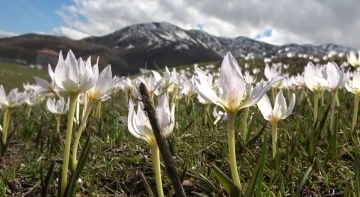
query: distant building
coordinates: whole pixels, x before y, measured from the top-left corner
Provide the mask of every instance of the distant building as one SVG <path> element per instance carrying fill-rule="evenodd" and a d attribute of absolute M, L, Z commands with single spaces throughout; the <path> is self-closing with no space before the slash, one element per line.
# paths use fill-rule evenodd
<path fill-rule="evenodd" d="M 55 65 L 57 64 L 59 53 L 56 52 L 56 51 L 48 49 L 43 49 L 45 50 L 41 50 L 37 51 L 36 61 L 35 65 L 37 66 L 41 66 L 40 65 L 44 68 L 48 68 L 47 67 L 48 64 Z"/>

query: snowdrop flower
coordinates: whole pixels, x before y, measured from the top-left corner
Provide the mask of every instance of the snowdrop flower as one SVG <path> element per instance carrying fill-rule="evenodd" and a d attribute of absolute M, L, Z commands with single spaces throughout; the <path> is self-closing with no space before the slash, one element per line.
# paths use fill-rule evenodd
<path fill-rule="evenodd" d="M 158 82 L 162 80 L 162 78 L 159 79 L 159 81 L 153 76 L 146 77 L 140 76 L 138 77 L 139 81 L 141 81 L 144 85 L 145 83 L 145 85 L 147 89 L 151 99 L 153 99 L 153 95 L 159 95 L 159 90 L 158 92 L 159 86 L 157 86 Z"/>
<path fill-rule="evenodd" d="M 286 101 L 281 90 L 280 90 L 276 97 L 274 107 L 272 107 L 269 99 L 266 94 L 257 104 L 258 107 L 264 118 L 270 122 L 272 126 L 272 139 L 273 159 L 276 155 L 277 149 L 277 125 L 279 120 L 287 118 L 292 112 L 294 108 L 295 104 L 295 94 L 292 95 L 292 98 L 289 107 L 287 106 Z"/>
<path fill-rule="evenodd" d="M 97 80 L 93 87 L 89 90 L 88 89 L 87 93 L 89 96 L 89 100 L 100 101 L 100 100 L 103 101 L 109 98 L 113 88 L 113 82 L 111 66 L 109 65 L 103 69 L 99 75 Z"/>
<path fill-rule="evenodd" d="M 220 111 L 218 112 L 216 109 L 216 107 L 214 107 L 213 112 L 213 114 L 212 112 L 214 119 L 215 117 L 214 125 L 221 120 L 226 120 L 227 118 L 227 113 Z"/>
<path fill-rule="evenodd" d="M 245 82 L 249 84 L 254 84 L 256 81 L 256 77 L 250 74 L 249 71 L 245 71 L 244 76 Z"/>
<path fill-rule="evenodd" d="M 253 74 L 258 74 L 260 71 L 260 69 L 258 68 L 254 68 L 252 71 Z"/>
<path fill-rule="evenodd" d="M 264 118 L 265 119 L 272 123 L 277 123 L 279 120 L 287 118 L 292 112 L 295 105 L 295 94 L 292 94 L 292 98 L 289 107 L 287 107 L 286 100 L 281 90 L 280 90 L 276 97 L 276 99 L 273 109 L 272 107 L 269 99 L 267 95 L 264 95 L 262 99 L 257 103 L 257 105 L 262 114 Z"/>
<path fill-rule="evenodd" d="M 332 93 L 332 97 L 331 114 L 330 119 L 331 117 L 330 124 L 330 128 L 331 132 L 334 132 L 333 128 L 334 128 L 335 107 L 338 99 L 337 93 L 339 88 L 343 86 L 345 82 L 345 78 L 344 67 L 339 68 L 337 64 L 333 62 L 333 63 L 329 62 L 325 67 L 324 74 L 323 76 L 316 76 L 316 79 L 325 87 Z"/>
<path fill-rule="evenodd" d="M 195 67 L 198 76 L 198 80 L 195 82 L 199 93 L 202 98 L 223 108 L 227 114 L 227 125 L 228 134 L 227 132 L 228 141 L 230 165 L 232 177 L 235 184 L 241 189 L 241 183 L 239 178 L 237 162 L 236 163 L 235 142 L 235 120 L 236 114 L 240 109 L 251 106 L 256 104 L 269 89 L 272 85 L 282 79 L 282 77 L 274 77 L 270 82 L 265 84 L 264 82 L 258 84 L 255 88 L 251 88 L 251 84 L 247 84 L 241 72 L 237 62 L 230 52 L 225 56 L 220 69 L 221 92 L 220 96 L 217 95 L 208 82 L 205 73 L 197 67 Z"/>
<path fill-rule="evenodd" d="M 136 113 L 133 102 L 130 98 L 129 103 L 128 128 L 131 134 L 138 138 L 142 139 L 148 142 L 150 146 L 152 151 L 153 163 L 155 171 L 155 176 L 156 178 L 158 195 L 162 197 L 164 196 L 163 193 L 160 164 L 159 150 L 157 144 L 150 122 L 143 109 L 143 106 L 141 102 L 138 103 L 138 108 Z M 174 125 L 175 119 L 174 115 L 175 107 L 173 104 L 170 111 L 168 101 L 165 94 L 161 96 L 156 109 L 156 114 L 162 133 L 163 137 L 166 138 L 172 133 Z"/>
<path fill-rule="evenodd" d="M 328 64 L 324 66 L 324 71 L 323 75 L 320 76 L 316 75 L 315 78 L 322 86 L 326 88 L 330 91 L 332 92 L 337 90 L 345 84 L 345 76 L 344 67 L 339 68 L 339 66 L 334 62 L 328 62 Z"/>
<path fill-rule="evenodd" d="M 350 64 L 354 67 L 356 68 L 360 67 L 360 50 L 358 53 L 358 59 L 356 56 L 354 52 L 352 50 L 348 56 L 347 54 L 347 59 L 349 63 Z"/>
<path fill-rule="evenodd" d="M 54 78 L 57 86 L 69 94 L 78 94 L 86 91 L 90 89 L 94 86 L 97 81 L 99 73 L 98 66 L 97 62 L 92 68 L 91 63 L 91 58 L 89 57 L 86 62 L 80 58 L 76 60 L 75 56 L 70 49 L 65 60 L 64 60 L 60 51 L 59 55 L 59 59 L 56 67 L 54 72 L 55 76 Z"/>
<path fill-rule="evenodd" d="M 0 107 L 3 111 L 3 123 L 2 128 L 3 126 L 2 133 L 2 141 L 3 145 L 6 145 L 7 141 L 9 124 L 10 122 L 11 116 L 13 109 L 23 104 L 26 98 L 24 93 L 20 92 L 19 93 L 17 88 L 11 90 L 7 96 L 4 89 L 4 88 L 1 84 L 0 86 Z"/>
<path fill-rule="evenodd" d="M 304 80 L 306 87 L 314 93 L 314 104 L 313 115 L 313 119 L 314 123 L 317 119 L 318 105 L 319 96 L 323 89 L 323 86 L 318 82 L 317 77 L 322 76 L 323 74 L 322 70 L 319 66 L 315 67 L 310 61 L 305 68 L 304 73 Z"/>
<path fill-rule="evenodd" d="M 100 117 L 101 108 L 101 101 L 105 101 L 109 98 L 113 88 L 113 82 L 111 66 L 109 65 L 103 69 L 99 75 L 97 80 L 95 84 L 91 89 L 87 91 L 84 97 L 84 106 L 83 111 L 84 111 L 80 126 L 79 126 L 78 130 L 75 135 L 75 138 L 72 151 L 73 151 L 72 156 L 72 165 L 74 170 L 75 168 L 73 167 L 77 166 L 77 152 L 80 138 L 84 129 L 85 129 L 87 120 L 91 111 L 95 105 L 97 105 L 96 110 L 97 117 Z M 80 120 L 78 116 L 76 120 Z M 88 96 L 88 100 L 87 98 L 86 96 Z"/>
<path fill-rule="evenodd" d="M 142 139 L 146 141 L 151 145 L 156 144 L 156 140 L 154 135 L 149 121 L 146 115 L 141 102 L 138 102 L 137 113 L 134 108 L 134 103 L 130 99 L 129 104 L 128 128 L 131 134 L 138 138 Z M 173 104 L 171 110 L 169 109 L 169 105 L 167 100 L 166 95 L 160 97 L 158 105 L 156 109 L 156 113 L 159 123 L 159 125 L 163 133 L 162 133 L 165 139 L 172 133 L 175 121 L 174 110 L 175 112 L 175 107 Z"/>
<path fill-rule="evenodd" d="M 222 63 L 220 73 L 221 85 L 222 93 L 219 98 L 211 87 L 207 80 L 206 76 L 203 71 L 196 67 L 195 68 L 199 79 L 195 81 L 199 93 L 204 99 L 221 107 L 229 113 L 235 113 L 242 108 L 249 107 L 257 103 L 261 98 L 269 89 L 273 84 L 284 78 L 279 76 L 274 77 L 269 83 L 265 84 L 265 82 L 259 83 L 251 92 L 251 85 L 246 82 L 241 72 L 237 62 L 230 52 L 225 56 L 225 57 Z"/>
<path fill-rule="evenodd" d="M 359 71 L 355 73 L 352 80 L 349 80 L 345 85 L 345 87 L 347 90 L 355 95 L 354 102 L 353 118 L 352 119 L 351 131 L 355 131 L 354 130 L 356 124 L 358 113 L 358 107 L 360 95 L 360 71 Z"/>
<path fill-rule="evenodd" d="M 48 111 L 56 115 L 61 115 L 66 113 L 69 109 L 69 102 L 66 103 L 63 97 L 59 98 L 61 99 L 49 98 L 48 99 L 46 104 Z"/>
<path fill-rule="evenodd" d="M 63 162 L 62 169 L 60 194 L 63 196 L 66 188 L 67 182 L 67 175 L 70 153 L 72 133 L 73 128 L 74 116 L 76 110 L 76 106 L 78 101 L 78 95 L 83 92 L 85 92 L 93 87 L 96 83 L 98 79 L 99 72 L 97 62 L 92 68 L 91 63 L 91 57 L 88 58 L 86 62 L 80 58 L 76 60 L 75 56 L 70 49 L 65 60 L 64 60 L 60 51 L 59 55 L 59 59 L 54 73 L 55 75 L 54 79 L 57 86 L 66 93 L 68 94 L 69 98 L 69 109 L 67 123 L 67 127 L 65 143 Z"/>
<path fill-rule="evenodd" d="M 18 89 L 16 88 L 11 90 L 8 95 L 6 95 L 4 87 L 1 85 L 0 86 L 0 108 L 5 109 L 9 108 L 10 109 L 17 107 L 21 105 L 25 102 L 26 96 L 23 92 L 18 92 Z"/>
<path fill-rule="evenodd" d="M 31 91 L 32 92 L 26 92 L 26 97 L 25 101 L 27 105 L 26 112 L 28 118 L 30 118 L 32 107 L 34 105 L 38 103 L 39 101 L 38 97 L 35 92 Z"/>
<path fill-rule="evenodd" d="M 49 95 L 53 96 L 53 95 L 58 98 L 60 98 L 60 90 L 58 86 L 56 85 L 55 80 L 55 74 L 52 69 L 50 63 L 48 66 L 48 72 L 51 79 L 51 81 L 50 83 L 47 81 L 41 78 L 37 77 L 33 77 L 37 85 L 37 86 L 34 87 L 35 92 L 42 95 Z M 60 59 L 60 56 L 59 57 Z M 62 56 L 61 57 L 62 59 Z"/>
<path fill-rule="evenodd" d="M 38 103 L 39 100 L 36 94 L 32 92 L 33 93 L 30 93 L 26 94 L 26 98 L 25 101 L 26 102 L 28 106 L 32 106 Z"/>

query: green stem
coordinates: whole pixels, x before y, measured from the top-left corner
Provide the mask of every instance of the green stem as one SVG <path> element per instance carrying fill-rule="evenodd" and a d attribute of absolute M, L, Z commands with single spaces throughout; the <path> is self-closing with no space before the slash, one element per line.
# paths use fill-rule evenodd
<path fill-rule="evenodd" d="M 277 132 L 278 122 L 271 122 L 272 130 L 272 152 L 273 158 L 274 160 L 277 152 L 277 134 L 278 134 Z"/>
<path fill-rule="evenodd" d="M 67 174 L 69 162 L 70 151 L 72 134 L 73 125 L 74 121 L 73 121 L 76 109 L 76 106 L 78 98 L 78 94 L 71 94 L 69 95 L 70 101 L 68 102 L 70 102 L 67 120 L 67 127 L 65 143 L 64 153 L 62 169 L 61 182 L 61 196 L 64 196 L 67 184 Z"/>
<path fill-rule="evenodd" d="M 242 127 L 243 139 L 243 143 L 246 144 L 247 138 L 248 138 L 247 133 L 248 135 L 247 126 L 248 128 L 247 121 L 249 113 L 249 107 L 247 107 L 243 110 L 245 110 L 244 113 L 244 117 L 242 119 Z"/>
<path fill-rule="evenodd" d="M 358 112 L 359 99 L 359 95 L 355 94 L 354 103 L 354 107 L 352 120 L 351 131 L 352 132 L 354 131 L 357 120 Z"/>
<path fill-rule="evenodd" d="M 230 166 L 231 170 L 232 178 L 236 186 L 240 189 L 241 189 L 241 184 L 238 171 L 236 159 L 235 144 L 235 123 L 236 113 L 234 113 L 228 112 L 227 127 L 228 147 L 229 154 Z"/>
<path fill-rule="evenodd" d="M 314 112 L 313 116 L 314 114 L 313 119 L 314 123 L 315 123 L 317 119 L 318 109 L 319 94 L 319 92 L 315 91 L 314 92 L 314 110 L 313 114 Z"/>
<path fill-rule="evenodd" d="M 337 90 L 336 90 L 332 92 L 333 100 L 332 98 L 331 112 L 330 127 L 331 134 L 335 133 L 334 132 L 334 124 L 335 112 L 336 102 L 336 98 Z"/>
<path fill-rule="evenodd" d="M 205 104 L 204 109 L 205 107 L 204 120 L 204 125 L 206 125 L 207 127 L 208 123 L 208 116 L 207 115 L 210 111 L 210 104 Z"/>
<path fill-rule="evenodd" d="M 275 96 L 276 92 L 274 87 L 272 87 L 272 100 L 274 104 L 275 102 L 276 94 Z"/>
<path fill-rule="evenodd" d="M 305 94 L 305 88 L 303 87 L 301 87 L 300 95 L 299 99 L 299 103 L 301 103 L 303 101 Z"/>
<path fill-rule="evenodd" d="M 29 119 L 31 114 L 32 108 L 31 104 L 30 106 L 29 104 L 27 107 L 27 118 Z"/>
<path fill-rule="evenodd" d="M 325 106 L 325 98 L 324 94 L 325 90 L 323 88 L 321 91 L 321 105 L 324 106 Z"/>
<path fill-rule="evenodd" d="M 160 158 L 159 151 L 158 147 L 156 143 L 155 143 L 151 145 L 151 149 L 153 162 L 153 166 L 155 171 L 155 175 L 157 188 L 158 196 L 160 197 L 164 197 L 162 183 L 161 171 L 160 164 Z"/>
<path fill-rule="evenodd" d="M 340 106 L 340 103 L 338 95 L 338 91 L 337 90 L 335 95 L 336 99 L 336 106 Z"/>
<path fill-rule="evenodd" d="M 88 103 L 88 95 L 86 92 L 84 95 L 84 100 L 82 114 L 82 119 L 84 117 Z"/>
<path fill-rule="evenodd" d="M 60 125 L 61 115 L 57 114 L 56 117 L 56 133 L 59 134 L 60 134 Z"/>
<path fill-rule="evenodd" d="M 2 137 L 2 141 L 3 145 L 6 145 L 7 137 L 7 125 L 9 121 L 8 120 L 9 109 L 7 108 L 4 109 L 3 122 L 3 126 Z"/>
<path fill-rule="evenodd" d="M 78 130 L 75 134 L 75 138 L 72 151 L 72 169 L 75 170 L 77 165 L 77 152 L 80 138 L 83 130 L 85 129 L 87 120 L 92 109 L 95 103 L 93 100 L 90 100 L 88 103 L 87 107 L 86 105 L 86 110 L 83 117 L 81 121 L 81 123 Z"/>

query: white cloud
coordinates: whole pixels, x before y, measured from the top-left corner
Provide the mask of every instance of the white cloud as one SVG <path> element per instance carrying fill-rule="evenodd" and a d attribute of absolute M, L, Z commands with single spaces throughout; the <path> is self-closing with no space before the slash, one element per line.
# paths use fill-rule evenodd
<path fill-rule="evenodd" d="M 19 35 L 20 34 L 5 31 L 0 30 L 0 38 L 11 37 Z"/>
<path fill-rule="evenodd" d="M 57 27 L 59 28 L 54 28 L 52 31 L 53 34 L 57 36 L 63 36 L 76 40 L 78 40 L 89 36 L 89 34 L 84 33 L 80 31 L 66 27 Z"/>
<path fill-rule="evenodd" d="M 318 0 L 274 0 L 268 1 L 248 0 L 231 0 L 227 1 L 215 0 L 200 1 L 184 0 L 150 0 L 146 1 L 140 0 L 75 0 L 69 5 L 63 5 L 61 9 L 56 11 L 58 15 L 62 17 L 69 29 L 76 30 L 85 34 L 98 36 L 107 34 L 133 24 L 153 22 L 168 22 L 185 29 L 197 29 L 197 24 L 201 23 L 205 25 L 203 30 L 218 36 L 232 37 L 243 36 L 252 37 L 258 33 L 268 29 L 274 29 L 273 36 L 263 38 L 263 40 L 274 44 L 295 43 L 310 43 L 314 44 L 331 43 L 347 45 L 353 47 L 360 48 L 360 40 L 357 38 L 360 33 L 360 13 L 355 5 L 357 4 L 357 0 L 345 0 L 341 1 L 333 0 L 324 1 Z"/>

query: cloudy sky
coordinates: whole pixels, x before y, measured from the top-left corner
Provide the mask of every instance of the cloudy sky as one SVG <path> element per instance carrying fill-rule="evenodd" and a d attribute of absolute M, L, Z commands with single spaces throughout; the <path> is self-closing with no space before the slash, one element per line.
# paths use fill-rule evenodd
<path fill-rule="evenodd" d="M 358 10 L 359 0 L 231 0 L 227 1 L 219 0 L 90 0 L 63 0 L 59 1 L 39 0 L 4 0 L 5 8 L 0 13 L 0 37 L 17 35 L 31 32 L 56 35 L 79 39 L 89 36 L 98 36 L 108 34 L 114 31 L 133 24 L 153 22 L 168 22 L 185 29 L 201 29 L 214 35 L 228 37 L 245 36 L 274 44 L 297 43 L 303 44 L 307 43 L 314 44 L 332 43 L 344 45 L 360 49 L 360 14 Z"/>

